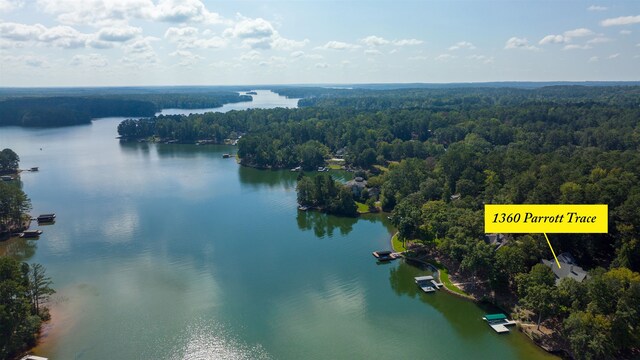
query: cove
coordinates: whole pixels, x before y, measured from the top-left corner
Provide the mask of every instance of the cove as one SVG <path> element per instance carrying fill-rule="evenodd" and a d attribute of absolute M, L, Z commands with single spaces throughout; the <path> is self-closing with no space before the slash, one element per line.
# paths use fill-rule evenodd
<path fill-rule="evenodd" d="M 0 128 L 0 147 L 10 147 L 21 156 L 21 168 L 40 166 L 40 172 L 22 174 L 23 187 L 33 202 L 33 214 L 55 212 L 58 216 L 55 225 L 36 227 L 45 231 L 39 240 L 13 240 L 0 244 L 0 253 L 43 264 L 58 291 L 52 305 L 54 319 L 36 353 L 55 359 L 326 359 L 346 358 L 511 359 L 553 359 L 516 331 L 498 336 L 480 318 L 485 312 L 473 303 L 442 292 L 425 295 L 414 285 L 412 277 L 428 273 L 401 261 L 378 265 L 371 256 L 372 251 L 388 247 L 392 230 L 384 215 L 368 215 L 355 220 L 296 210 L 295 173 L 284 171 L 264 171 L 239 166 L 233 159 L 222 159 L 222 153 L 235 152 L 235 147 L 132 143 L 118 143 L 116 129 L 121 118 L 96 119 L 91 125 L 51 129 Z M 290 106 L 296 102 L 261 91 L 251 106 Z"/>

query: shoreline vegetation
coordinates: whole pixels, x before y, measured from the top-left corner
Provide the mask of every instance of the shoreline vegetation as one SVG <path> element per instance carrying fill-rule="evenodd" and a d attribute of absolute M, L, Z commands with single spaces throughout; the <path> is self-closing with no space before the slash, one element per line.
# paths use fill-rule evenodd
<path fill-rule="evenodd" d="M 192 109 L 221 107 L 225 104 L 249 101 L 253 99 L 251 95 L 242 95 L 233 91 L 216 91 L 204 93 L 175 92 L 171 93 L 147 93 L 140 90 L 136 93 L 124 94 L 95 93 L 88 95 L 67 94 L 61 90 L 59 95 L 54 96 L 41 94 L 37 92 L 11 96 L 7 95 L 0 97 L 0 113 L 4 114 L 0 120 L 0 126 L 52 127 L 88 124 L 95 118 L 119 116 L 128 117 L 152 117 L 157 112 L 163 109 L 170 108 Z"/>
<path fill-rule="evenodd" d="M 143 139 L 155 136 L 187 143 L 206 138 L 218 143 L 236 136 L 241 165 L 265 169 L 324 169 L 329 158 L 343 158 L 345 167 L 358 171 L 359 183 L 336 184 L 328 174 L 298 178 L 298 204 L 340 215 L 356 216 L 366 205 L 379 203 L 382 210 L 391 213 L 391 221 L 401 239 L 411 239 L 420 246 L 420 258 L 438 262 L 442 274 L 452 276 L 464 293 L 507 310 L 519 322 L 535 324 L 534 340 L 544 348 L 580 359 L 626 357 L 640 350 L 640 316 L 627 316 L 640 301 L 640 218 L 636 209 L 640 208 L 640 139 L 637 121 L 640 116 L 640 86 L 551 86 L 534 89 L 502 88 L 399 89 L 395 90 L 301 88 L 273 90 L 281 95 L 301 97 L 298 109 L 256 109 L 239 112 L 128 120 L 117 130 L 126 139 Z M 494 235 L 497 242 L 483 232 L 483 204 L 608 204 L 610 212 L 609 234 L 556 234 L 549 239 L 558 253 L 569 254 L 581 268 L 589 270 L 587 279 L 559 278 L 541 261 L 552 257 L 544 239 L 536 234 Z"/>
<path fill-rule="evenodd" d="M 51 288 L 53 282 L 46 274 L 46 269 L 41 264 L 21 262 L 9 256 L 0 256 L 0 313 L 0 358 L 9 359 L 20 355 L 37 344 L 38 338 L 42 328 L 42 324 L 52 318 L 46 305 L 51 295 L 56 292 Z M 19 156 L 10 149 L 5 149 L 0 152 L 0 175 L 10 174 L 15 175 L 10 181 L 0 180 L 0 241 L 6 241 L 16 232 L 26 230 L 31 222 L 31 218 L 28 212 L 31 208 L 30 200 L 22 190 L 18 179 L 19 169 Z"/>

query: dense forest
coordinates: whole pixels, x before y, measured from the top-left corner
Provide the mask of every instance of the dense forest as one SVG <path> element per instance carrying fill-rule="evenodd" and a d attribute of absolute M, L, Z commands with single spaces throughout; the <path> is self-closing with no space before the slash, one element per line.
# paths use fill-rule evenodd
<path fill-rule="evenodd" d="M 11 257 L 0 256 L 0 359 L 10 359 L 22 353 L 31 347 L 35 346 L 42 322 L 50 318 L 49 311 L 45 305 L 47 300 L 55 291 L 51 288 L 52 282 L 50 278 L 46 276 L 45 268 L 39 264 L 33 264 L 21 263 Z"/>
<path fill-rule="evenodd" d="M 219 107 L 225 104 L 252 100 L 252 96 L 240 95 L 236 92 L 226 91 L 216 91 L 205 93 L 168 93 L 118 94 L 83 96 L 41 96 L 19 97 L 7 97 L 0 101 L 0 126 L 6 125 L 29 126 L 64 126 L 90 123 L 91 119 L 103 117 L 122 116 L 145 117 L 152 116 L 163 108 L 183 108 L 187 109 L 200 108 L 212 108 Z"/>
<path fill-rule="evenodd" d="M 0 359 L 9 359 L 35 345 L 37 336 L 40 330 L 41 323 L 49 319 L 49 312 L 45 305 L 49 297 L 55 291 L 51 288 L 52 280 L 46 276 L 45 269 L 42 265 L 22 263 L 10 257 L 0 256 Z M 31 207 L 31 201 L 21 189 L 18 180 L 0 181 L 0 240 L 5 240 L 12 231 L 21 229 L 24 217 Z M 6 173 L 17 173 L 19 158 L 11 149 L 5 149 L 0 152 L 0 168 Z"/>
<path fill-rule="evenodd" d="M 191 143 L 201 138 L 218 141 L 244 133 L 237 146 L 243 165 L 265 168 L 312 167 L 333 155 L 344 155 L 347 167 L 366 170 L 369 188 L 379 189 L 382 208 L 389 212 L 401 238 L 420 244 L 449 265 L 450 271 L 465 274 L 486 287 L 482 297 L 539 322 L 553 331 L 574 357 L 587 359 L 616 358 L 640 349 L 640 183 L 640 86 L 602 87 L 556 86 L 536 89 L 484 88 L 372 90 L 323 89 L 319 88 L 275 89 L 281 94 L 294 97 L 305 96 L 298 109 L 276 109 L 129 120 L 122 123 L 118 130 L 124 138 L 168 138 Z M 570 252 L 582 268 L 592 271 L 584 282 L 564 278 L 557 286 L 551 269 L 538 263 L 552 257 L 541 234 L 508 235 L 506 243 L 498 248 L 484 240 L 483 207 L 484 203 L 609 204 L 609 234 L 555 234 L 550 239 L 557 252 Z M 301 178 L 298 188 L 301 202 L 315 206 L 336 203 L 339 198 L 330 181 Z M 324 201 L 313 194 L 331 193 Z"/>
<path fill-rule="evenodd" d="M 21 189 L 19 181 L 15 180 L 8 181 L 0 181 L 0 241 L 9 237 L 11 233 L 21 229 L 24 215 L 31 209 L 31 203 L 28 197 Z M 11 174 L 17 174 L 20 158 L 13 150 L 7 148 L 0 151 L 0 175 Z"/>

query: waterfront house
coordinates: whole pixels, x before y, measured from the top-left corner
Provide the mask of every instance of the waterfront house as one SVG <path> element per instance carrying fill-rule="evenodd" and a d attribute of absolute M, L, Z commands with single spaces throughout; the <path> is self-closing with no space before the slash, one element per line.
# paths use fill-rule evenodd
<path fill-rule="evenodd" d="M 364 178 L 360 177 L 356 177 L 352 180 L 348 181 L 345 185 L 353 192 L 354 196 L 359 197 L 364 189 L 365 189 L 367 182 Z"/>
<path fill-rule="evenodd" d="M 588 277 L 587 271 L 583 269 L 579 266 L 575 264 L 575 259 L 568 253 L 563 253 L 558 256 L 558 261 L 560 265 L 560 269 L 554 259 L 546 260 L 548 259 L 542 259 L 542 263 L 547 266 L 551 268 L 556 278 L 556 285 L 564 278 L 569 277 L 579 282 L 581 282 Z"/>

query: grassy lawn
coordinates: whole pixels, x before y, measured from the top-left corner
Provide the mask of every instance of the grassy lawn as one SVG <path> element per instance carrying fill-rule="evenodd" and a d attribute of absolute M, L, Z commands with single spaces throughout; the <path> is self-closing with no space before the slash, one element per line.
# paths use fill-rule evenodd
<path fill-rule="evenodd" d="M 328 169 L 329 168 L 333 170 L 341 170 L 342 166 L 343 165 L 333 163 L 329 163 L 328 165 Z"/>
<path fill-rule="evenodd" d="M 376 168 L 383 172 L 389 171 L 388 170 L 388 168 L 381 165 L 372 165 Z"/>
<path fill-rule="evenodd" d="M 402 241 L 398 239 L 398 235 L 397 233 L 392 237 L 392 241 L 393 251 L 398 252 L 403 252 L 407 250 L 404 246 Z"/>
<path fill-rule="evenodd" d="M 437 267 L 440 272 L 440 280 L 444 285 L 446 287 L 450 290 L 456 293 L 467 296 L 471 296 L 465 292 L 454 285 L 453 284 L 449 278 L 448 270 L 441 264 L 433 260 L 429 262 Z"/>
<path fill-rule="evenodd" d="M 369 213 L 369 208 L 366 204 L 359 202 L 356 201 L 357 209 L 358 213 Z"/>

